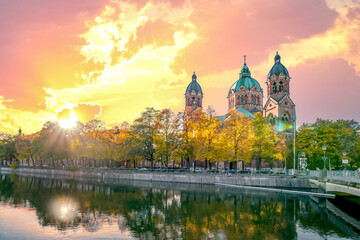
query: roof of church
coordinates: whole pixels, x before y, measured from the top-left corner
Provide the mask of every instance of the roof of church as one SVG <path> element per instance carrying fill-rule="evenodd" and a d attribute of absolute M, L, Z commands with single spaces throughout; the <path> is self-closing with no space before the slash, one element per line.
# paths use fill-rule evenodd
<path fill-rule="evenodd" d="M 251 77 L 251 73 L 247 65 L 246 64 L 246 56 L 244 56 L 244 64 L 239 75 L 239 80 L 238 80 L 231 86 L 228 94 L 229 94 L 232 92 L 230 91 L 235 92 L 242 86 L 250 90 L 251 89 L 256 86 L 261 90 L 259 91 L 263 91 L 258 81 L 255 79 Z"/>
<path fill-rule="evenodd" d="M 258 113 L 262 113 L 261 110 L 260 110 L 257 108 L 254 108 L 248 112 L 255 114 Z"/>
<path fill-rule="evenodd" d="M 248 117 L 252 118 L 256 117 L 254 115 L 245 109 L 241 107 L 237 109 L 237 112 L 239 112 L 243 114 Z"/>
<path fill-rule="evenodd" d="M 273 75 L 279 76 L 282 72 L 285 76 L 289 76 L 288 70 L 286 68 L 281 62 L 281 58 L 277 51 L 274 60 L 274 64 L 270 71 L 268 75 L 268 77 L 271 77 Z"/>
<path fill-rule="evenodd" d="M 256 117 L 254 115 L 245 109 L 241 107 L 236 110 L 236 111 L 248 117 L 252 118 Z M 226 122 L 226 121 L 230 115 L 231 114 L 224 114 L 226 115 L 217 116 L 217 119 L 223 123 Z"/>
<path fill-rule="evenodd" d="M 226 115 L 217 116 L 217 118 L 220 122 L 224 123 L 227 118 L 229 115 L 228 114 L 224 114 Z"/>
<path fill-rule="evenodd" d="M 192 76 L 192 81 L 188 86 L 186 89 L 185 95 L 188 91 L 189 92 L 195 91 L 196 93 L 201 92 L 201 94 L 203 94 L 200 84 L 196 81 L 197 79 L 197 75 L 196 77 L 195 71 Z"/>

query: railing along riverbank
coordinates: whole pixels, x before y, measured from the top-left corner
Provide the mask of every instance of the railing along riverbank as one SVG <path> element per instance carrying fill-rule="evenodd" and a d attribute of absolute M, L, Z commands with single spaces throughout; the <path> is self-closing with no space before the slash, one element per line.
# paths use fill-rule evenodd
<path fill-rule="evenodd" d="M 218 183 L 244 186 L 265 187 L 279 188 L 296 189 L 308 189 L 312 187 L 307 177 L 281 176 L 261 175 L 239 174 L 219 174 L 203 173 L 199 174 L 193 173 L 184 173 L 180 172 L 176 173 L 152 172 L 129 172 L 125 170 L 94 170 L 94 169 L 74 171 L 69 171 L 58 169 L 19 168 L 14 171 L 9 168 L 0 167 L 0 173 L 9 173 L 14 172 L 19 175 L 43 177 L 55 177 L 62 176 L 70 178 L 94 178 L 100 180 L 135 180 L 161 182 L 185 183 L 202 184 L 211 184 L 213 185 Z"/>
<path fill-rule="evenodd" d="M 355 184 L 360 184 L 360 173 L 357 169 L 357 171 L 350 171 L 346 170 L 342 171 L 329 171 L 329 169 L 326 173 L 326 178 L 325 180 L 333 182 L 342 182 L 348 184 L 354 183 Z M 309 174 L 310 178 L 312 178 L 321 179 L 322 173 L 321 169 L 316 171 L 310 171 Z"/>

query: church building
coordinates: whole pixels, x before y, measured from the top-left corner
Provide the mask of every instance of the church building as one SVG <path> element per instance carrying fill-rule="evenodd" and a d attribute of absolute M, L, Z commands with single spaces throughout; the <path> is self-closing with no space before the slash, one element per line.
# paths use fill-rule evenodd
<path fill-rule="evenodd" d="M 263 103 L 263 90 L 257 80 L 251 76 L 251 72 L 246 62 L 246 56 L 244 56 L 244 64 L 239 74 L 239 79 L 232 84 L 228 92 L 227 98 L 228 106 L 228 113 L 217 118 L 223 123 L 230 116 L 229 112 L 234 110 L 253 119 L 258 112 L 266 118 L 268 122 L 275 126 L 277 132 L 280 132 L 286 136 L 286 138 L 290 140 L 293 136 L 293 131 L 296 121 L 296 116 L 295 105 L 290 96 L 290 80 L 291 78 L 288 71 L 285 66 L 281 63 L 281 58 L 277 51 L 274 60 L 274 64 L 271 68 L 267 76 L 266 83 L 267 98 L 264 106 Z M 185 94 L 185 107 L 192 111 L 198 108 L 202 108 L 203 92 L 200 85 L 197 81 L 197 77 L 195 73 L 192 76 L 192 80 L 186 89 Z"/>
<path fill-rule="evenodd" d="M 250 70 L 246 62 L 246 56 L 244 56 L 244 64 L 239 74 L 239 79 L 232 84 L 228 92 L 227 101 L 228 99 L 228 113 L 218 118 L 223 122 L 226 121 L 230 111 L 235 110 L 248 117 L 254 118 L 255 114 L 260 113 L 272 124 L 276 126 L 276 130 L 290 136 L 292 127 L 295 123 L 296 118 L 295 105 L 290 96 L 290 76 L 288 71 L 285 66 L 281 63 L 281 58 L 277 51 L 276 53 L 273 65 L 268 74 L 266 82 L 267 98 L 264 106 L 263 103 L 263 90 L 257 80 L 252 77 Z M 199 107 L 202 108 L 203 93 L 200 85 L 197 81 L 197 77 L 194 71 L 191 82 L 188 86 L 185 93 L 185 108 L 193 110 Z"/>

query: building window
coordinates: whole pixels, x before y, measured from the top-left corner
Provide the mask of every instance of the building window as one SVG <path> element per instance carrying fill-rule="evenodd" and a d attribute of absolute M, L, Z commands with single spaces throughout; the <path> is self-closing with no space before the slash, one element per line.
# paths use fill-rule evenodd
<path fill-rule="evenodd" d="M 241 104 L 245 104 L 246 102 L 244 97 L 241 97 Z"/>
<path fill-rule="evenodd" d="M 283 92 L 283 83 L 284 82 L 280 81 L 279 86 L 279 92 Z"/>
<path fill-rule="evenodd" d="M 289 122 L 289 118 L 287 114 L 285 112 L 282 117 L 282 121 L 285 122 Z"/>
<path fill-rule="evenodd" d="M 251 101 L 252 101 L 253 104 L 257 104 L 257 100 L 256 97 L 253 96 Z"/>
<path fill-rule="evenodd" d="M 273 125 L 275 125 L 275 119 L 271 113 L 270 114 L 268 117 L 268 122 Z"/>
<path fill-rule="evenodd" d="M 276 93 L 277 91 L 277 87 L 275 81 L 273 84 L 273 93 Z"/>
<path fill-rule="evenodd" d="M 192 97 L 192 105 L 195 105 L 195 97 Z"/>

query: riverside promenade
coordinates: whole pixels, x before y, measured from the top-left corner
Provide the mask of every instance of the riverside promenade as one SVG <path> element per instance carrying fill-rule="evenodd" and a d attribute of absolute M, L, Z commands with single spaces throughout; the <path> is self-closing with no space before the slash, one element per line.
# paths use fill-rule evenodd
<path fill-rule="evenodd" d="M 175 173 L 153 172 L 131 172 L 124 170 L 102 170 L 98 171 L 94 170 L 86 170 L 70 171 L 58 169 L 19 168 L 14 171 L 6 167 L 0 168 L 0 173 L 15 173 L 24 176 L 29 176 L 53 178 L 61 178 L 76 179 L 89 178 L 96 179 L 100 181 L 119 180 L 130 180 L 141 181 L 160 182 L 179 183 L 202 184 L 208 184 L 212 185 L 221 184 L 225 184 L 243 186 L 263 187 L 274 188 L 299 189 L 310 189 L 311 185 L 309 179 L 305 177 L 283 176 L 240 174 L 222 174 L 200 173 Z"/>

